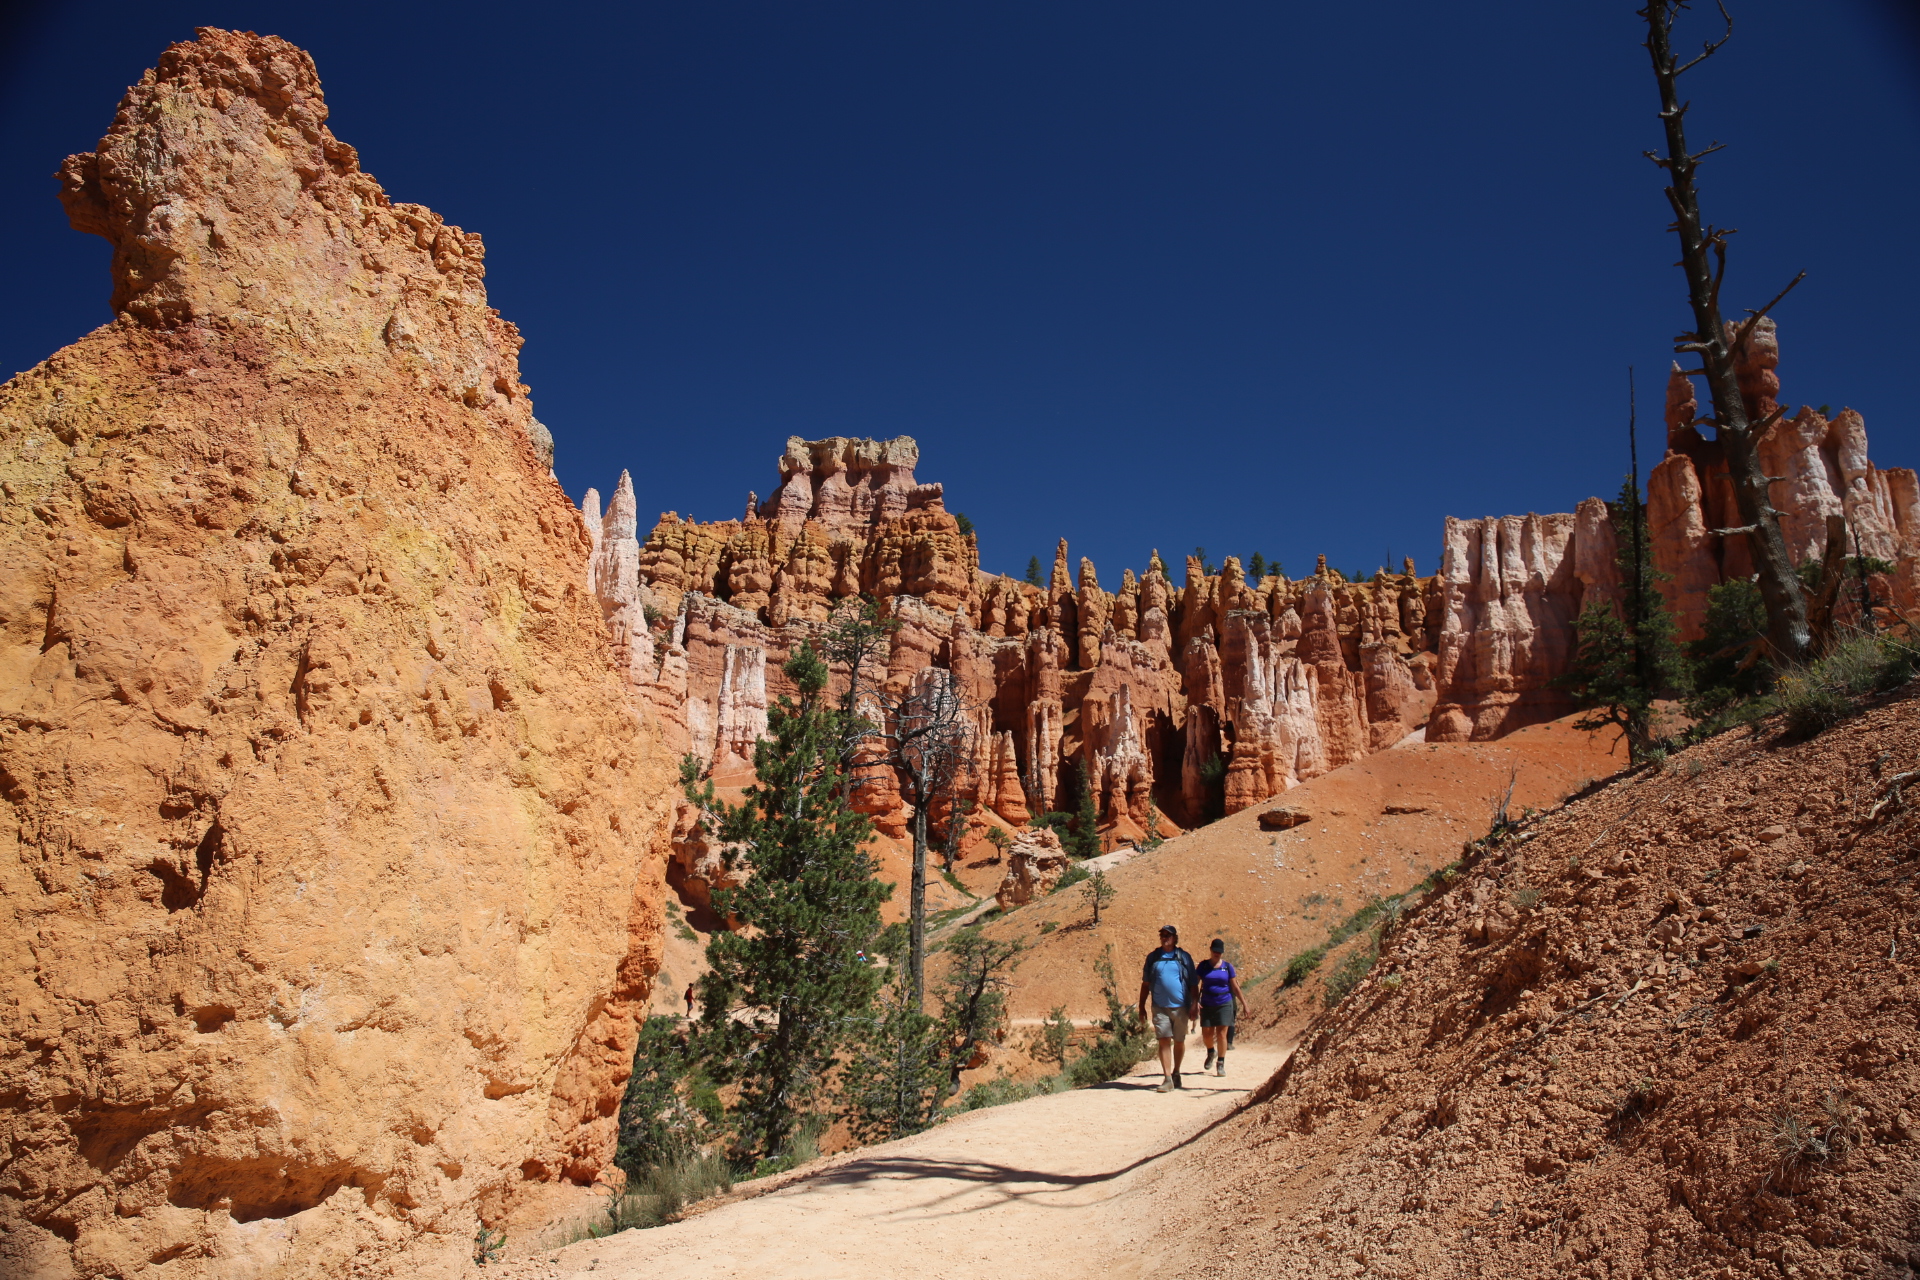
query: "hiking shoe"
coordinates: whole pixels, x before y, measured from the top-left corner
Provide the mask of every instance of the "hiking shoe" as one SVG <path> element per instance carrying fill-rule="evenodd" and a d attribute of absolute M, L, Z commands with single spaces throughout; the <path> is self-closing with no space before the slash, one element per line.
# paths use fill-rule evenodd
<path fill-rule="evenodd" d="M 1215 1062 L 1215 1051 L 1209 1047 L 1206 1053 L 1205 1060 L 1203 1064 L 1203 1071 L 1212 1067 Z"/>
<path fill-rule="evenodd" d="M 1180 1072 L 1174 1072 L 1171 1077 L 1171 1085 L 1173 1089 L 1181 1089 L 1184 1087 L 1182 1083 Z"/>
<path fill-rule="evenodd" d="M 1215 1076 L 1220 1077 L 1225 1075 L 1225 1062 L 1224 1055 L 1220 1055 L 1214 1065 Z"/>
<path fill-rule="evenodd" d="M 1171 1077 L 1163 1077 L 1162 1082 L 1157 1086 L 1155 1091 L 1161 1093 L 1171 1092 L 1175 1087 L 1175 1079 Z"/>

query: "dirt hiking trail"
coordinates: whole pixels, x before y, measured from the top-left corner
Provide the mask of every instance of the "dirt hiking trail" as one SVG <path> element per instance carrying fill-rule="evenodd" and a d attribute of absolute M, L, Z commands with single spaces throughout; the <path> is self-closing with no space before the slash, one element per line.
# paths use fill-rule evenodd
<path fill-rule="evenodd" d="M 544 1256 L 522 1274 L 644 1280 L 769 1280 L 849 1280 L 856 1277 L 1058 1279 L 1095 1272 L 1124 1280 L 1149 1266 L 1139 1247 L 1154 1237 L 1168 1200 L 1188 1190 L 1164 1185 L 1169 1157 L 1239 1106 L 1286 1061 L 1284 1049 L 1247 1043 L 1229 1055 L 1227 1077 L 1188 1071 L 1184 1090 L 1161 1095 L 1158 1063 L 1143 1064 L 1126 1077 L 1102 1085 L 969 1113 L 918 1136 L 833 1157 L 776 1190 L 719 1207 L 675 1224 L 574 1244 Z M 1197 1067 L 1203 1053 L 1196 1045 L 1186 1063 Z"/>

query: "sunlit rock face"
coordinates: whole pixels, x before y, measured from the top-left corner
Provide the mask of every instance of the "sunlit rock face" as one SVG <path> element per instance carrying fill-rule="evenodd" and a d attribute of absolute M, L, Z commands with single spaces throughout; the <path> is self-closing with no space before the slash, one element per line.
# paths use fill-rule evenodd
<path fill-rule="evenodd" d="M 1789 552 L 1796 565 L 1818 560 L 1825 554 L 1827 517 L 1845 516 L 1849 538 L 1847 553 L 1893 564 L 1893 572 L 1870 575 L 1867 590 L 1872 607 L 1906 618 L 1920 609 L 1912 584 L 1920 574 L 1920 485 L 1912 468 L 1880 469 L 1870 460 L 1864 418 L 1855 410 L 1805 407 L 1790 412 L 1780 401 L 1780 344 L 1773 320 L 1762 317 L 1737 364 L 1741 394 L 1751 422 L 1775 419 L 1760 438 L 1758 451 Z M 1676 364 L 1671 371 L 1666 400 L 1668 452 L 1649 477 L 1647 500 L 1651 548 L 1662 591 L 1674 612 L 1683 640 L 1703 635 L 1709 590 L 1717 584 L 1753 575 L 1753 561 L 1745 535 L 1716 532 L 1742 527 L 1721 445 L 1699 430 L 1701 412 L 1695 385 Z M 1857 590 L 1841 594 L 1842 619 L 1857 620 L 1861 605 Z"/>
<path fill-rule="evenodd" d="M 780 485 L 767 500 L 750 494 L 741 519 L 702 523 L 667 512 L 643 540 L 627 516 L 625 477 L 607 507 L 589 490 L 583 514 L 594 546 L 591 580 L 619 640 L 617 658 L 670 742 L 722 774 L 744 768 L 770 700 L 788 692 L 779 668 L 799 643 L 819 639 L 835 610 L 864 595 L 900 626 L 861 677 L 866 684 L 899 695 L 925 667 L 952 671 L 970 712 L 971 740 L 955 798 L 1015 826 L 1042 812 L 1076 806 L 1082 785 L 1091 790 L 1110 845 L 1248 807 L 1322 772 L 1394 745 L 1427 725 L 1443 695 L 1440 635 L 1450 626 L 1487 652 L 1499 650 L 1505 617 L 1449 608 L 1441 577 L 1418 578 L 1411 563 L 1357 582 L 1325 568 L 1295 581 L 1273 572 L 1251 581 L 1235 557 L 1216 569 L 1189 558 L 1177 586 L 1158 556 L 1107 591 L 1090 560 L 1073 561 L 1063 539 L 1044 587 L 979 570 L 976 536 L 945 510 L 942 486 L 917 481 L 918 445 L 904 436 L 893 440 L 790 440 L 777 461 Z M 1490 736 L 1557 712 L 1559 704 L 1538 691 L 1557 669 L 1548 658 L 1487 680 L 1470 666 L 1457 693 L 1469 701 L 1460 734 Z M 861 759 L 859 803 L 891 835 L 908 829 L 898 786 L 872 749 Z M 645 637 L 629 621 L 644 614 Z"/>
<path fill-rule="evenodd" d="M 113 321 L 0 387 L 0 805 L 0 937 L 9 994 L 0 1012 L 0 1275 L 337 1276 L 390 1261 L 395 1274 L 451 1274 L 466 1265 L 475 1228 L 556 1181 L 589 1186 L 610 1172 L 615 1113 L 655 960 L 667 849 L 671 764 L 630 673 L 663 679 L 644 619 L 603 605 L 637 584 L 637 565 L 603 562 L 550 471 L 552 447 L 517 372 L 518 333 L 486 305 L 480 240 L 420 206 L 394 203 L 332 133 L 312 60 L 278 38 L 203 29 L 131 88 L 99 148 L 62 166 L 62 196 L 74 226 L 113 244 Z"/>
<path fill-rule="evenodd" d="M 817 636 L 837 605 L 864 594 L 903 624 L 874 676 L 898 685 L 924 665 L 967 671 L 962 688 L 976 714 L 975 755 L 962 795 L 1007 820 L 1074 805 L 1084 776 L 1111 844 L 1135 839 L 1147 819 L 1188 824 L 1239 810 L 1422 730 L 1429 741 L 1485 740 L 1574 710 L 1558 681 L 1576 652 L 1578 614 L 1593 601 L 1619 603 L 1618 539 L 1608 503 L 1590 497 L 1572 513 L 1445 520 L 1439 573 L 1418 578 L 1412 563 L 1354 582 L 1320 564 L 1309 577 L 1249 580 L 1234 557 L 1215 569 L 1189 557 L 1177 587 L 1157 554 L 1110 593 L 1084 557 L 1075 582 L 1064 538 L 1045 586 L 980 572 L 975 538 L 945 511 L 942 486 L 917 482 L 914 441 L 788 440 L 773 497 L 750 496 L 742 519 L 704 524 L 666 513 L 643 542 L 609 511 L 597 559 L 624 566 L 598 589 L 610 617 L 644 596 L 658 656 L 631 669 L 670 735 L 720 768 L 738 764 L 742 738 L 718 726 L 752 724 L 782 687 L 778 665 L 799 641 Z M 1889 617 L 1920 615 L 1920 484 L 1912 470 L 1875 468 L 1857 412 L 1780 414 L 1760 446 L 1791 551 L 1800 563 L 1823 553 L 1826 517 L 1844 513 L 1859 553 L 1894 565 L 1867 578 L 1871 604 Z M 1647 477 L 1650 553 L 1683 640 L 1700 636 L 1711 587 L 1753 573 L 1745 537 L 1716 532 L 1739 524 L 1721 447 L 1701 434 L 1695 388 L 1676 367 L 1665 396 L 1669 450 Z M 1778 334 L 1763 319 L 1739 373 L 1756 422 L 1779 410 Z M 772 654 L 747 686 L 736 675 L 742 649 Z M 868 800 L 893 805 L 894 790 L 875 780 Z M 1843 596 L 1842 619 L 1858 618 L 1859 592 Z"/>

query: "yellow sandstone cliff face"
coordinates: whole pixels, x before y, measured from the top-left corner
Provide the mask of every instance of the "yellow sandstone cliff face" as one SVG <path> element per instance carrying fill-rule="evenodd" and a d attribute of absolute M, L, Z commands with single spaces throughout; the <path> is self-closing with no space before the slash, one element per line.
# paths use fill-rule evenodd
<path fill-rule="evenodd" d="M 550 446 L 517 375 L 518 333 L 485 305 L 479 238 L 387 197 L 331 133 L 311 59 L 282 40 L 204 29 L 131 89 L 99 150 L 66 163 L 63 197 L 75 226 L 113 242 L 115 320 L 0 388 L 0 1232 L 0 1275 L 342 1275 L 408 1250 L 410 1275 L 452 1269 L 469 1250 L 478 1218 L 503 1214 L 531 1184 L 609 1176 L 614 1119 L 656 953 L 672 769 L 610 664 L 600 606 L 586 588 L 587 533 L 550 472 Z"/>

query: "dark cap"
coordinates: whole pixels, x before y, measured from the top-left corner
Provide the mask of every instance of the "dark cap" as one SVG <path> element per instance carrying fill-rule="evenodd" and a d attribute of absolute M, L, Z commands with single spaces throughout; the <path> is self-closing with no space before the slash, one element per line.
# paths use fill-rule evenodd
<path fill-rule="evenodd" d="M 1178 938 L 1178 928 L 1169 924 L 1160 927 L 1159 933 L 1163 935 L 1170 934 Z"/>
<path fill-rule="evenodd" d="M 1223 940 L 1219 938 L 1214 938 L 1210 945 L 1211 952 L 1224 952 L 1224 944 Z"/>

